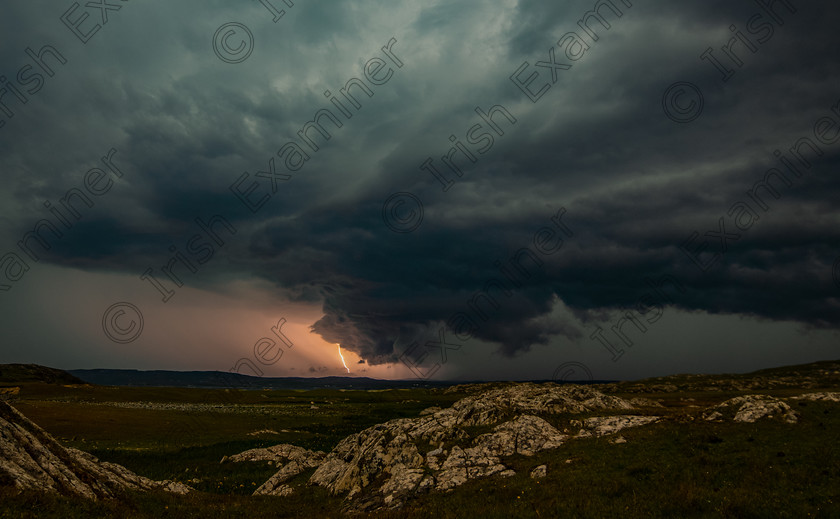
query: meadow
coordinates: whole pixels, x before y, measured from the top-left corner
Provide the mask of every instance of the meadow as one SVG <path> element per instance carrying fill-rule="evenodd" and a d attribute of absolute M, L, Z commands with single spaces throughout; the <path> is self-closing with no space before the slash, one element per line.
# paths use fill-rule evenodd
<path fill-rule="evenodd" d="M 627 443 L 613 444 L 610 437 L 575 440 L 532 457 L 514 456 L 505 461 L 518 473 L 509 479 L 496 476 L 469 481 L 451 492 L 417 495 L 407 507 L 370 514 L 382 518 L 459 517 L 788 517 L 840 517 L 840 403 L 801 401 L 791 404 L 801 417 L 796 425 L 767 420 L 754 423 L 710 422 L 695 419 L 700 409 L 738 395 L 759 393 L 782 397 L 813 391 L 788 387 L 766 390 L 699 390 L 672 378 L 676 391 L 644 391 L 644 386 L 609 387 L 616 396 L 651 398 L 665 407 L 637 409 L 637 414 L 655 414 L 669 418 L 655 424 L 621 431 Z M 296 490 L 290 497 L 252 496 L 252 492 L 278 469 L 268 462 L 220 463 L 222 458 L 253 448 L 288 443 L 327 452 L 347 435 L 393 418 L 413 417 L 430 406 L 446 407 L 467 395 L 468 387 L 361 391 L 331 389 L 283 391 L 174 388 L 140 388 L 18 382 L 19 392 L 10 403 L 61 442 L 155 480 L 172 479 L 189 485 L 197 491 L 185 496 L 127 492 L 118 500 L 96 502 L 32 492 L 17 493 L 0 485 L 0 517 L 152 517 L 253 518 L 284 517 L 343 517 L 343 496 L 331 496 L 325 489 L 305 484 L 315 469 L 304 472 L 289 482 Z M 596 414 L 551 416 L 551 423 L 562 430 L 568 421 Z M 528 477 L 531 468 L 546 463 L 549 474 L 537 480 Z"/>

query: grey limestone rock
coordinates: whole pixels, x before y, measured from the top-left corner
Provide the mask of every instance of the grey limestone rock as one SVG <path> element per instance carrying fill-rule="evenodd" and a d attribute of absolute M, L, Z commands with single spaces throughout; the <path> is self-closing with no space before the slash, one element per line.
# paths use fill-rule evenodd
<path fill-rule="evenodd" d="M 145 491 L 158 489 L 179 494 L 185 494 L 193 489 L 180 483 L 169 481 L 154 481 L 138 475 L 119 465 L 100 461 L 88 453 L 72 448 L 64 447 L 50 435 L 7 403 L 0 401 L 0 481 L 9 482 L 19 490 L 32 490 L 93 499 L 113 498 L 122 490 L 136 490 Z"/>

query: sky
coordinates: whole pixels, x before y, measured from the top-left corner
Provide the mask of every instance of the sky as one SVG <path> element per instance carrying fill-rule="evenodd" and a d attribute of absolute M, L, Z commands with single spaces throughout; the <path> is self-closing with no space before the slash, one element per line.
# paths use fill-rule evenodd
<path fill-rule="evenodd" d="M 512 0 L 319 2 L 314 0 L 29 2 L 4 4 L 0 25 L 0 285 L 1 362 L 36 363 L 65 369 L 106 368 L 234 371 L 259 376 L 360 376 L 422 380 L 633 379 L 677 373 L 724 373 L 840 358 L 840 61 L 840 9 L 829 1 L 567 1 Z"/>

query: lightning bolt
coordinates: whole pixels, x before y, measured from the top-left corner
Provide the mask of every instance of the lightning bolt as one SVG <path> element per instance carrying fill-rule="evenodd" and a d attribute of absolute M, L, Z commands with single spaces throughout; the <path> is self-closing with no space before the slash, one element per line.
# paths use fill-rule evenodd
<path fill-rule="evenodd" d="M 350 371 L 346 364 L 345 360 L 341 352 L 341 349 L 340 344 L 337 344 L 338 348 L 338 352 L 341 359 L 341 361 L 346 370 L 349 375 Z"/>

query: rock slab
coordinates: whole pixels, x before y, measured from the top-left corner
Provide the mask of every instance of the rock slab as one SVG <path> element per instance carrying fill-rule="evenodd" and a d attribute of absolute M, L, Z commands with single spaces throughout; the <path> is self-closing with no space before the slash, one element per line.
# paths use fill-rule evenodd
<path fill-rule="evenodd" d="M 64 447 L 50 435 L 7 403 L 0 401 L 0 485 L 12 486 L 21 491 L 30 490 L 94 499 L 114 498 L 122 490 L 139 490 L 144 491 L 158 489 L 184 495 L 192 489 L 185 485 L 170 481 L 155 481 L 142 477 L 119 465 L 100 461 L 88 453 L 76 449 Z"/>

